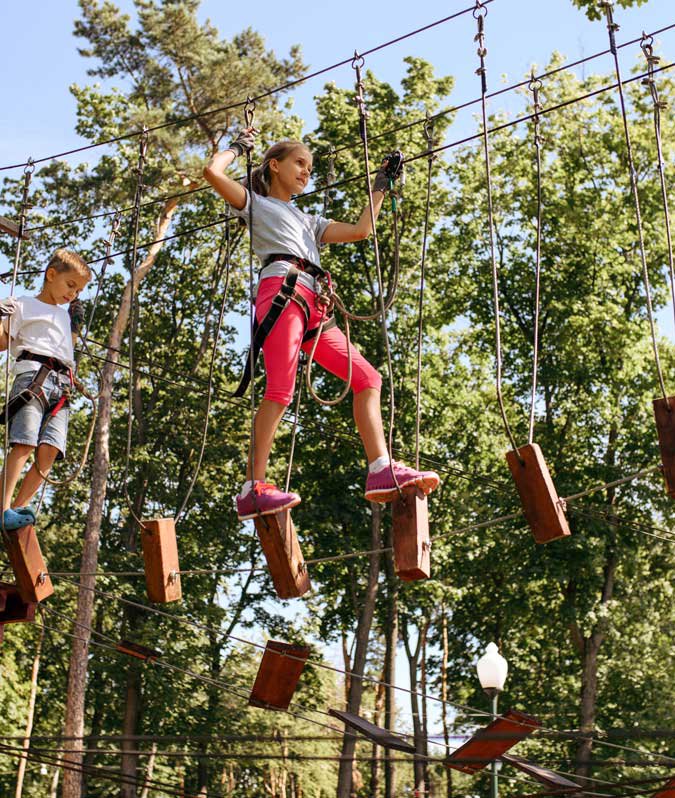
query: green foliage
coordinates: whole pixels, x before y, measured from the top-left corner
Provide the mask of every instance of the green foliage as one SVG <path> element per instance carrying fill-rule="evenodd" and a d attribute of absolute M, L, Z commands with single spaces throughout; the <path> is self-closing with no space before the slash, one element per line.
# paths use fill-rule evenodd
<path fill-rule="evenodd" d="M 584 11 L 587 17 L 592 20 L 597 20 L 603 18 L 605 13 L 603 4 L 603 0 L 572 0 L 573 4 L 578 8 Z M 648 0 L 618 0 L 618 5 L 623 8 L 628 8 L 645 4 Z"/>

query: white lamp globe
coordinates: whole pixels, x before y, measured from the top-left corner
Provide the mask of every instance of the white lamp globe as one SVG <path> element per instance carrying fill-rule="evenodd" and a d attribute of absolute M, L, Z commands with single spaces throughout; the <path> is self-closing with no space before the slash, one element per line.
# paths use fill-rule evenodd
<path fill-rule="evenodd" d="M 508 672 L 508 664 L 505 658 L 500 655 L 496 644 L 492 642 L 487 645 L 485 653 L 477 662 L 477 671 L 479 680 L 483 690 L 489 693 L 501 692 L 503 688 Z"/>

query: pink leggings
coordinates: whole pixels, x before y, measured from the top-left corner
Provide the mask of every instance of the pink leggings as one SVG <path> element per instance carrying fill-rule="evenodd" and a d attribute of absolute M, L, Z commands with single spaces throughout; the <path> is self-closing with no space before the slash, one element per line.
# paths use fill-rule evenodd
<path fill-rule="evenodd" d="M 296 302 L 291 301 L 278 320 L 262 346 L 266 371 L 266 382 L 265 399 L 285 405 L 290 404 L 293 396 L 298 360 L 301 347 L 308 354 L 311 350 L 313 341 L 302 344 L 304 332 L 304 313 Z M 323 332 L 317 345 L 314 357 L 315 361 L 343 381 L 347 380 L 348 366 L 346 337 L 336 326 Z M 356 394 L 368 388 L 381 389 L 381 377 L 375 369 L 352 345 L 352 390 Z M 260 322 L 267 312 L 283 281 L 283 277 L 269 277 L 260 281 L 256 302 L 256 318 Z M 322 312 L 315 307 L 315 294 L 304 286 L 296 283 L 296 289 L 306 300 L 310 309 L 309 330 L 320 325 Z"/>

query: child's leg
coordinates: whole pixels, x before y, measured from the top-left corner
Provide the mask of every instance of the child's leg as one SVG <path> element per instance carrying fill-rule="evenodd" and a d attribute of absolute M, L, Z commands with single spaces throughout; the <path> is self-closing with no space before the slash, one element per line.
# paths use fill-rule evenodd
<path fill-rule="evenodd" d="M 247 480 L 264 481 L 269 457 L 279 423 L 286 409 L 286 405 L 263 398 L 255 415 L 254 432 L 254 473 L 251 477 L 251 457 L 249 451 L 249 459 L 247 469 Z"/>
<path fill-rule="evenodd" d="M 33 451 L 35 447 L 24 444 L 15 444 L 10 450 L 7 456 L 4 468 L 0 475 L 0 492 L 2 489 L 6 472 L 6 492 L 3 496 L 3 511 L 9 509 L 12 504 L 12 497 L 21 473 L 26 463 Z"/>
<path fill-rule="evenodd" d="M 383 427 L 380 402 L 380 389 L 372 387 L 364 389 L 358 393 L 354 394 L 353 401 L 353 414 L 356 426 L 363 443 L 368 463 L 371 463 L 379 458 L 388 456 Z"/>
<path fill-rule="evenodd" d="M 27 505 L 41 486 L 44 480 L 34 462 L 29 470 L 23 480 L 16 498 L 12 505 L 14 507 L 23 507 Z M 51 469 L 61 449 L 48 444 L 43 443 L 38 446 L 36 454 L 37 465 L 42 473 L 47 474 Z"/>

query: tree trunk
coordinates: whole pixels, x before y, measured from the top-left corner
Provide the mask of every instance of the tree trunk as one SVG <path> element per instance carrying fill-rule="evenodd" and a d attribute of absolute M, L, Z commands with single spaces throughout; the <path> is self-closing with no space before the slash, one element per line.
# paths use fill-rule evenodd
<path fill-rule="evenodd" d="M 59 781 L 61 772 L 61 767 L 57 766 L 54 771 L 50 788 L 49 798 L 57 798 L 58 788 Z"/>
<path fill-rule="evenodd" d="M 390 686 L 385 688 L 385 727 L 392 732 L 395 726 L 396 708 L 395 702 L 396 694 L 394 687 L 396 680 L 396 652 L 398 641 L 398 580 L 396 576 L 392 552 L 386 552 L 385 557 L 385 565 L 387 577 L 387 624 L 385 632 L 386 647 L 385 652 L 385 683 Z M 396 783 L 395 764 L 393 760 L 394 754 L 391 749 L 384 749 L 384 773 L 385 789 L 384 798 L 399 798 L 396 793 Z M 393 543 L 392 534 L 389 529 L 387 536 L 386 547 L 392 547 Z"/>
<path fill-rule="evenodd" d="M 434 790 L 429 777 L 428 742 L 428 711 L 427 688 L 427 641 L 429 625 L 429 621 L 425 619 L 422 635 L 422 639 L 420 657 L 420 682 L 422 714 L 421 723 L 421 742 L 420 751 L 423 756 L 422 763 L 424 779 L 427 789 L 427 794 L 433 798 Z"/>
<path fill-rule="evenodd" d="M 128 783 L 121 783 L 120 798 L 137 798 L 138 758 L 136 737 L 141 705 L 141 674 L 138 662 L 134 659 L 129 662 L 127 673 L 124 722 L 123 723 L 123 736 L 121 747 L 123 752 L 121 760 L 121 774 Z"/>
<path fill-rule="evenodd" d="M 25 736 L 22 744 L 22 748 L 25 752 L 29 749 L 33 726 L 39 672 L 41 655 L 44 637 L 44 626 L 41 625 L 37 646 L 32 668 L 31 681 L 31 685 L 26 723 L 26 727 Z M 27 761 L 26 757 L 22 756 L 19 760 L 16 787 L 15 798 L 22 798 L 23 792 L 23 785 Z"/>
<path fill-rule="evenodd" d="M 441 608 L 442 647 L 441 683 L 442 715 L 442 720 L 445 748 L 445 756 L 448 757 L 450 753 L 449 749 L 450 743 L 449 727 L 447 715 L 447 698 L 448 694 L 447 673 L 449 657 L 447 619 L 444 603 Z M 452 768 L 445 767 L 446 779 L 446 798 L 453 798 Z"/>
<path fill-rule="evenodd" d="M 347 711 L 358 715 L 363 691 L 363 676 L 367 659 L 368 643 L 375 607 L 380 567 L 380 554 L 370 554 L 369 561 L 368 578 L 356 631 L 356 642 L 351 675 Z M 354 735 L 346 732 L 343 738 L 338 775 L 337 798 L 350 798 L 352 791 L 353 772 L 352 773 L 356 739 Z M 381 547 L 381 531 L 383 510 L 379 504 L 371 503 L 372 515 L 370 548 L 375 551 Z"/>
<path fill-rule="evenodd" d="M 410 644 L 410 638 L 408 625 L 405 621 L 401 626 L 401 634 L 404 644 L 409 666 L 410 694 L 410 699 L 413 727 L 415 754 L 413 763 L 414 767 L 414 782 L 415 790 L 422 794 L 426 792 L 424 752 L 425 754 L 425 742 L 423 732 L 423 725 L 420 710 L 420 699 L 418 693 L 418 670 L 423 638 L 426 632 L 426 623 L 418 632 L 417 644 L 413 650 Z"/>
<path fill-rule="evenodd" d="M 379 795 L 380 785 L 380 766 L 381 762 L 380 747 L 374 743 L 372 747 L 371 764 L 370 789 L 370 795 L 375 798 Z M 374 722 L 377 726 L 381 725 L 382 712 L 384 708 L 385 690 L 384 685 L 381 683 L 377 685 L 374 718 Z M 384 673 L 382 680 L 384 682 Z"/>
<path fill-rule="evenodd" d="M 150 787 L 149 783 L 152 779 L 153 775 L 157 749 L 157 742 L 152 742 L 151 752 L 148 760 L 143 787 L 140 798 L 148 798 Z"/>
<path fill-rule="evenodd" d="M 131 305 L 131 286 L 130 281 L 125 287 L 117 316 L 110 334 L 106 360 L 101 371 L 100 393 L 92 459 L 92 477 L 81 562 L 81 573 L 76 612 L 76 632 L 78 639 L 73 642 L 69 668 L 64 727 L 64 760 L 73 766 L 74 770 L 64 770 L 62 798 L 81 798 L 81 776 L 82 754 L 76 751 L 82 748 L 84 734 L 84 716 L 90 634 L 93 612 L 95 577 L 86 575 L 95 573 L 97 568 L 101 523 L 106 492 L 109 463 L 109 444 L 114 376 L 123 334 L 128 323 Z M 154 263 L 163 244 L 159 242 L 151 246 L 146 257 L 136 271 L 135 282 L 137 288 Z M 156 238 L 164 237 L 178 203 L 176 198 L 165 203 L 157 225 Z"/>

